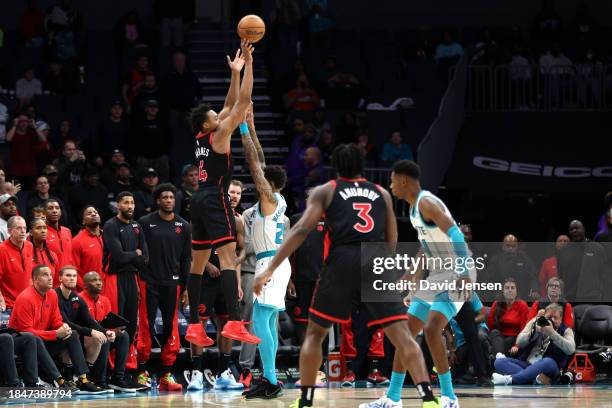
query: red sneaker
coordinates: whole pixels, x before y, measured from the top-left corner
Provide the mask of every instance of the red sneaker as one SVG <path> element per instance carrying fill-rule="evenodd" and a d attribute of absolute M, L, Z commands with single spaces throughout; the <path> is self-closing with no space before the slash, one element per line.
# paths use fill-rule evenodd
<path fill-rule="evenodd" d="M 229 320 L 225 325 L 221 334 L 223 336 L 227 338 L 247 343 L 258 344 L 262 341 L 257 336 L 250 334 L 247 330 L 243 321 L 235 321 Z"/>
<path fill-rule="evenodd" d="M 159 391 L 182 391 L 183 388 L 181 384 L 177 383 L 175 379 L 171 373 L 167 373 L 160 379 L 159 386 Z"/>
<path fill-rule="evenodd" d="M 376 385 L 387 385 L 390 383 L 389 379 L 388 379 L 381 374 L 380 373 L 377 369 L 375 369 L 369 374 L 368 379 L 368 381 Z"/>
<path fill-rule="evenodd" d="M 214 344 L 214 340 L 208 337 L 205 332 L 202 324 L 198 323 L 189 323 L 185 337 L 186 340 L 198 346 L 204 347 L 208 347 Z"/>
<path fill-rule="evenodd" d="M 242 371 L 238 382 L 243 384 L 245 389 L 248 389 L 250 386 L 253 378 L 252 374 L 248 368 L 246 368 L 242 370 Z"/>

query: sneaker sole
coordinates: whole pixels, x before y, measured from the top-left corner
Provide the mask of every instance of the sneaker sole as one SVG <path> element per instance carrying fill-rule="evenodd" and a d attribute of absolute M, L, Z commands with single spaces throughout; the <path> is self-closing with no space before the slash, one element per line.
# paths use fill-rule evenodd
<path fill-rule="evenodd" d="M 118 391 L 124 393 L 136 393 L 138 390 L 134 388 L 123 388 L 118 386 L 110 385 L 109 383 L 109 387 L 116 391 Z"/>
<path fill-rule="evenodd" d="M 254 344 L 260 344 L 261 340 L 261 339 L 251 341 L 246 339 L 242 336 L 236 334 L 230 333 L 225 332 L 227 331 L 222 331 L 221 334 L 222 336 L 233 340 L 240 341 L 245 343 Z"/>

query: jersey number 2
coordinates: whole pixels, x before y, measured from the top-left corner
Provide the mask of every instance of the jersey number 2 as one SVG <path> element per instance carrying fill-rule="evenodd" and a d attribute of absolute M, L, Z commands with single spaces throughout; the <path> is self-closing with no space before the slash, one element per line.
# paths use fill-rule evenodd
<path fill-rule="evenodd" d="M 368 233 L 372 231 L 374 227 L 374 222 L 373 218 L 369 214 L 372 208 L 372 203 L 353 203 L 353 209 L 358 211 L 357 216 L 365 223 L 355 223 L 353 227 L 357 231 L 361 233 Z"/>
<path fill-rule="evenodd" d="M 208 177 L 207 172 L 204 168 L 204 161 L 202 160 L 200 160 L 199 165 L 199 173 L 198 177 L 199 181 L 203 182 L 207 182 L 206 181 Z"/>

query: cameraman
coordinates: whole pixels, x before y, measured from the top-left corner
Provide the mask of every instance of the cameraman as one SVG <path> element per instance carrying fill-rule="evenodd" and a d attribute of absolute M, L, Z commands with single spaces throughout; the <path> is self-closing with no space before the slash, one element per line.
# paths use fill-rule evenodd
<path fill-rule="evenodd" d="M 495 362 L 495 371 L 492 382 L 496 385 L 511 385 L 532 384 L 535 380 L 541 384 L 547 384 L 559 374 L 560 367 L 564 367 L 569 358 L 575 351 L 574 331 L 563 324 L 563 307 L 556 303 L 547 306 L 544 311 L 540 310 L 537 316 L 528 322 L 517 338 L 516 344 L 520 347 L 519 359 L 509 358 L 498 358 Z"/>

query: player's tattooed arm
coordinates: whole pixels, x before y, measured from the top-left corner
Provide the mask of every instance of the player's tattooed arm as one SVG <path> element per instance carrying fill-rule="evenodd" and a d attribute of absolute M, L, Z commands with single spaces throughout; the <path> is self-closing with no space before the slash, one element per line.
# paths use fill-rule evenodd
<path fill-rule="evenodd" d="M 265 166 L 265 159 L 263 150 L 256 133 L 254 121 L 254 115 L 253 104 L 251 101 L 251 106 L 247 112 L 246 119 L 248 126 L 250 135 L 254 145 L 257 153 L 258 159 L 263 166 Z"/>
<path fill-rule="evenodd" d="M 456 225 L 454 221 L 446 214 L 438 203 L 432 199 L 425 197 L 419 201 L 419 210 L 421 214 L 426 221 L 431 221 L 435 223 L 437 227 L 441 229 L 443 232 L 447 233 L 452 226 Z"/>
<path fill-rule="evenodd" d="M 255 147 L 249 135 L 242 135 L 242 141 L 246 158 L 250 172 L 255 184 L 257 192 L 259 193 L 261 199 L 273 204 L 276 204 L 277 201 L 270 183 L 266 180 L 262 166 L 258 159 Z"/>

